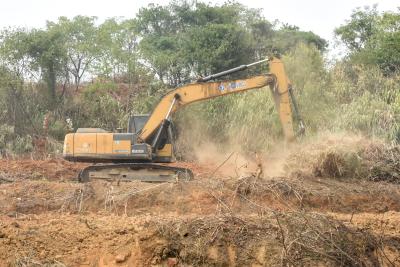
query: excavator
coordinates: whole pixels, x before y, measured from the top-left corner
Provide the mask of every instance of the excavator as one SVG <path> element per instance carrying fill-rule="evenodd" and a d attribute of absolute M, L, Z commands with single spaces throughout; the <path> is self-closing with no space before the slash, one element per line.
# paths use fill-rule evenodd
<path fill-rule="evenodd" d="M 126 132 L 111 132 L 98 128 L 80 128 L 74 133 L 68 133 L 65 137 L 63 151 L 63 157 L 68 161 L 90 162 L 95 164 L 82 169 L 77 179 L 81 182 L 86 182 L 96 179 L 127 181 L 137 180 L 147 182 L 160 182 L 182 180 L 189 180 L 193 178 L 193 174 L 190 169 L 171 166 L 164 163 L 171 163 L 175 161 L 174 152 L 174 141 L 171 120 L 172 115 L 184 106 L 195 102 L 261 88 L 268 86 L 272 94 L 286 141 L 291 142 L 296 136 L 293 125 L 293 120 L 297 117 L 299 133 L 303 133 L 305 128 L 299 113 L 296 101 L 294 97 L 292 86 L 286 74 L 283 62 L 277 57 L 271 56 L 266 59 L 198 79 L 194 82 L 173 89 L 163 96 L 150 115 L 135 115 L 130 117 Z M 244 79 L 221 81 L 212 81 L 221 77 L 241 71 L 267 61 L 269 65 L 269 73 Z M 296 116 L 293 116 L 292 105 Z"/>

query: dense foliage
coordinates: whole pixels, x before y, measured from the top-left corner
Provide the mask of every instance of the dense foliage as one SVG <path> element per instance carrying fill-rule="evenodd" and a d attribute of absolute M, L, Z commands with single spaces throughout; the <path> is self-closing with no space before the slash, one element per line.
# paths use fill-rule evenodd
<path fill-rule="evenodd" d="M 378 65 L 384 73 L 388 75 L 399 72 L 400 60 L 400 12 L 385 12 L 381 14 L 377 11 L 377 5 L 355 10 L 351 16 L 351 18 L 346 24 L 339 27 L 335 30 L 336 34 L 351 52 L 351 58 L 353 62 L 365 64 Z"/>
<path fill-rule="evenodd" d="M 338 61 L 326 65 L 324 53 L 328 42 L 311 32 L 304 32 L 295 26 L 265 20 L 260 9 L 251 9 L 233 2 L 219 5 L 179 1 L 163 6 L 153 4 L 141 9 L 135 17 L 130 19 L 112 18 L 100 23 L 96 17 L 79 16 L 72 18 L 60 17 L 57 21 L 49 22 L 44 29 L 6 28 L 0 32 L 0 149 L 3 154 L 31 152 L 38 140 L 45 137 L 57 150 L 64 134 L 79 127 L 101 127 L 111 130 L 125 126 L 130 114 L 149 112 L 165 91 L 202 76 L 261 59 L 272 53 L 282 54 L 296 91 L 305 121 L 311 134 L 324 130 L 351 130 L 399 141 L 400 88 L 400 12 L 379 13 L 375 7 L 355 10 L 349 21 L 336 29 L 336 35 L 348 49 L 348 56 Z M 281 131 L 269 92 L 265 89 L 239 95 L 235 95 L 189 106 L 175 117 L 179 129 L 185 124 L 186 135 L 191 135 L 192 140 L 202 140 L 205 134 L 218 143 L 234 140 L 247 150 L 264 150 L 281 136 Z M 259 67 L 240 74 L 247 75 L 261 71 Z"/>

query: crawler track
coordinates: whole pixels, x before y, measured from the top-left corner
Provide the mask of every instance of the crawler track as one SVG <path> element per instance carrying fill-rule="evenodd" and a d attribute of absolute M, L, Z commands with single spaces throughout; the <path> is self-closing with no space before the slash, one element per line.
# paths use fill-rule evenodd
<path fill-rule="evenodd" d="M 114 180 L 123 181 L 133 181 L 156 182 L 164 182 L 182 180 L 189 180 L 193 179 L 193 174 L 191 170 L 186 168 L 174 167 L 148 163 L 121 163 L 117 164 L 106 164 L 92 165 L 85 168 L 79 173 L 78 180 L 81 182 L 88 182 L 94 179 Z"/>

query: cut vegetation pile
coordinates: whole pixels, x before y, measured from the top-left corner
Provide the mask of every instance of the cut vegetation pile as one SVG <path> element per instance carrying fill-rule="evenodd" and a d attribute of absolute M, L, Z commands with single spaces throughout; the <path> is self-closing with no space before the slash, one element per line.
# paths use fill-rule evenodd
<path fill-rule="evenodd" d="M 313 213 L 307 214 L 298 212 L 288 213 L 270 212 L 260 216 L 235 217 L 230 215 L 213 217 L 204 217 L 183 221 L 179 219 L 174 221 L 168 220 L 162 220 L 156 223 L 160 233 L 168 242 L 168 247 L 163 249 L 159 257 L 162 258 L 168 255 L 179 258 L 183 263 L 196 265 L 237 266 L 249 266 L 253 264 L 264 266 L 315 266 L 321 264 L 325 266 L 370 266 L 378 264 L 378 246 L 373 236 L 363 232 L 352 230 L 344 225 L 325 216 Z"/>
<path fill-rule="evenodd" d="M 288 173 L 299 175 L 312 175 L 317 177 L 345 179 L 354 178 L 372 181 L 382 181 L 396 184 L 400 183 L 400 146 L 385 143 L 379 140 L 374 140 L 366 139 L 360 136 L 348 135 L 340 136 L 321 136 L 319 141 L 312 143 L 301 148 L 301 153 L 293 153 L 290 155 L 286 165 L 286 169 Z"/>

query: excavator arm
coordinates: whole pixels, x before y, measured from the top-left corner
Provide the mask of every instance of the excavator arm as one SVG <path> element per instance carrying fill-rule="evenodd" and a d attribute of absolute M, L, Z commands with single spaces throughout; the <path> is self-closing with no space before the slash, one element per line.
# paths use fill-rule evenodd
<path fill-rule="evenodd" d="M 230 81 L 212 82 L 206 82 L 209 80 L 233 73 L 245 69 L 255 63 L 248 65 L 243 65 L 234 69 L 204 78 L 199 79 L 196 83 L 189 84 L 175 89 L 166 94 L 161 100 L 153 111 L 139 135 L 139 139 L 143 142 L 151 144 L 153 148 L 156 148 L 163 132 L 167 129 L 171 115 L 182 107 L 194 102 L 201 101 L 230 94 L 237 93 L 269 86 L 272 93 L 286 140 L 290 141 L 294 139 L 292 113 L 290 101 L 290 82 L 285 72 L 284 66 L 281 60 L 274 57 L 256 63 L 268 61 L 269 65 L 270 73 L 263 75 L 249 78 Z"/>

